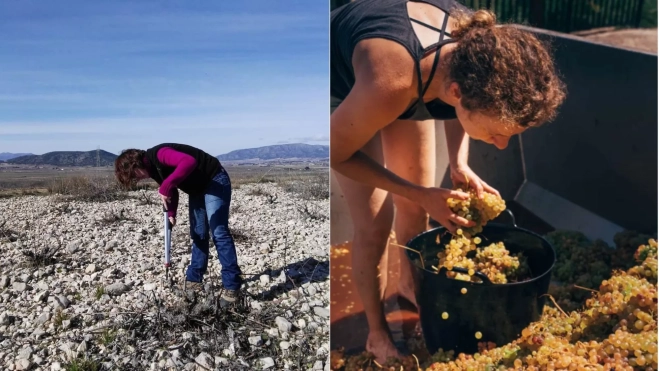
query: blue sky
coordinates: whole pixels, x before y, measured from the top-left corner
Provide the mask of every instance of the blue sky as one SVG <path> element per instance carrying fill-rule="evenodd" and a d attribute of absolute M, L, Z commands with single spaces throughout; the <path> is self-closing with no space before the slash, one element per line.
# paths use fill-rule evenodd
<path fill-rule="evenodd" d="M 116 153 L 126 148 L 145 148 L 164 142 L 175 142 L 193 145 L 215 155 L 237 149 L 284 143 L 328 144 L 329 124 L 328 0 L 258 1 L 154 1 L 12 0 L 0 2 L 0 152 L 28 152 L 39 154 L 59 150 L 91 150 L 97 147 Z"/>

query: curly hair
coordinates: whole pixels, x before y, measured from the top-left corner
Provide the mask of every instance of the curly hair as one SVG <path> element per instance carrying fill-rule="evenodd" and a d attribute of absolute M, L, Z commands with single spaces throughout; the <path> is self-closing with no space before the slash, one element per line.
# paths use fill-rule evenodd
<path fill-rule="evenodd" d="M 495 15 L 486 9 L 473 12 L 458 11 L 450 15 L 456 20 L 451 35 L 457 42 L 453 52 L 446 56 L 450 80 L 458 84 L 461 94 L 461 104 L 466 110 L 496 116 L 505 122 L 512 122 L 524 127 L 540 125 L 555 118 L 557 110 L 564 100 L 566 93 L 564 84 L 558 77 L 547 46 L 530 33 L 511 25 L 497 25 Z"/>
<path fill-rule="evenodd" d="M 140 169 L 145 169 L 142 159 L 145 153 L 145 151 L 137 149 L 126 149 L 120 154 L 115 161 L 115 175 L 119 183 L 126 188 L 130 188 L 135 182 L 135 170 Z"/>

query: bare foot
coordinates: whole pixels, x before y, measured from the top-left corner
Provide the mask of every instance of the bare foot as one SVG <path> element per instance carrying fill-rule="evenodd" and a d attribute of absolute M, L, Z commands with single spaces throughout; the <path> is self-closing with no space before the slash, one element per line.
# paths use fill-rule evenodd
<path fill-rule="evenodd" d="M 386 362 L 389 357 L 402 358 L 402 354 L 396 349 L 390 336 L 387 332 L 370 332 L 366 344 L 366 350 L 374 355 L 378 363 L 382 365 Z"/>

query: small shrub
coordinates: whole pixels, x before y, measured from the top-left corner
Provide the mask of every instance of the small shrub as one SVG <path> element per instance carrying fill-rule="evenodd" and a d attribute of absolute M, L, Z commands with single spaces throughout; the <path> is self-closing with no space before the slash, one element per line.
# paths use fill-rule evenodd
<path fill-rule="evenodd" d="M 325 175 L 319 175 L 319 176 L 295 179 L 288 180 L 283 185 L 284 190 L 287 192 L 297 194 L 303 199 L 308 200 L 324 200 L 329 199 L 330 195 L 329 186 L 329 178 Z"/>
<path fill-rule="evenodd" d="M 58 309 L 55 314 L 52 321 L 56 329 L 62 328 L 63 322 L 64 321 L 69 319 L 69 316 L 62 311 L 62 309 Z"/>
<path fill-rule="evenodd" d="M 101 220 L 104 224 L 111 224 L 116 223 L 122 221 L 130 221 L 135 219 L 129 217 L 124 214 L 124 210 L 123 209 L 118 212 L 109 212 L 105 214 Z"/>
<path fill-rule="evenodd" d="M 97 286 L 95 294 L 96 299 L 99 300 L 105 293 L 104 288 L 101 284 L 101 286 Z"/>
<path fill-rule="evenodd" d="M 0 224 L 0 241 L 5 241 L 14 242 L 16 241 L 19 234 L 15 231 L 11 229 L 5 227 L 7 221 L 6 220 L 1 223 Z"/>
<path fill-rule="evenodd" d="M 231 229 L 231 234 L 235 242 L 243 243 L 248 241 L 250 238 L 243 230 L 238 228 L 239 229 Z"/>
<path fill-rule="evenodd" d="M 53 180 L 49 185 L 48 190 L 50 194 L 58 194 L 70 199 L 81 201 L 100 202 L 118 200 L 127 198 L 127 194 L 121 189 L 119 184 L 113 178 L 107 177 L 98 177 L 72 176 Z"/>
<path fill-rule="evenodd" d="M 64 369 L 67 371 L 97 371 L 101 370 L 101 366 L 100 362 L 84 357 L 85 358 L 80 357 L 73 359 L 64 365 Z"/>
<path fill-rule="evenodd" d="M 247 195 L 254 196 L 264 196 L 268 195 L 268 192 L 266 191 L 261 187 L 254 187 L 247 192 Z"/>
<path fill-rule="evenodd" d="M 297 210 L 305 217 L 314 220 L 320 220 L 322 221 L 328 219 L 327 215 L 321 212 L 321 210 L 318 206 L 313 204 L 306 203 L 304 204 L 298 205 Z"/>
<path fill-rule="evenodd" d="M 233 203 L 235 204 L 231 204 L 230 212 L 233 214 L 238 213 L 240 213 L 242 210 L 241 204 L 239 204 Z"/>
<path fill-rule="evenodd" d="M 24 247 L 19 250 L 26 257 L 29 264 L 33 266 L 40 267 L 47 266 L 56 263 L 55 254 L 61 250 L 63 246 L 60 241 L 55 240 L 57 243 L 42 245 L 38 245 L 33 241 L 27 241 L 26 244 L 32 247 Z"/>
<path fill-rule="evenodd" d="M 106 346 L 110 345 L 116 338 L 116 333 L 114 330 L 110 329 L 105 329 L 100 338 L 101 343 Z"/>

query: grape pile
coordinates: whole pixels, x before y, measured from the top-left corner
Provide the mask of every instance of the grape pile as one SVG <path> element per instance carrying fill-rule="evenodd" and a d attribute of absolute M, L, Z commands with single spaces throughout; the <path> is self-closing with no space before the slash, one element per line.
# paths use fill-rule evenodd
<path fill-rule="evenodd" d="M 611 248 L 601 240 L 591 241 L 580 232 L 568 231 L 557 231 L 546 234 L 545 238 L 555 247 L 557 259 L 552 275 L 552 282 L 549 292 L 564 310 L 569 311 L 581 308 L 591 293 L 586 289 L 597 289 L 602 281 L 611 277 L 612 271 L 616 269 L 627 270 L 641 262 L 635 256 L 639 246 L 648 242 L 653 237 L 630 231 L 620 232 L 614 236 L 615 248 Z M 643 268 L 649 272 L 651 278 L 653 263 L 656 268 L 656 260 L 649 259 Z M 643 255 L 638 255 L 638 258 L 646 259 Z"/>
<path fill-rule="evenodd" d="M 533 323 L 523 330 L 520 337 L 511 343 L 500 347 L 485 346 L 479 353 L 472 355 L 460 354 L 456 357 L 441 350 L 431 358 L 433 362 L 427 370 L 433 371 L 456 370 L 608 370 L 658 370 L 657 339 L 657 287 L 656 278 L 657 244 L 652 238 L 644 245 L 639 246 L 633 255 L 638 263 L 627 270 L 615 270 L 609 279 L 603 280 L 592 297 L 586 300 L 583 310 L 566 313 L 561 309 L 546 306 L 540 320 Z"/>
<path fill-rule="evenodd" d="M 483 226 L 489 221 L 497 217 L 506 207 L 505 201 L 502 198 L 487 192 L 483 193 L 484 197 L 480 199 L 474 190 L 470 189 L 467 193 L 471 196 L 466 200 L 460 200 L 451 198 L 447 199 L 447 204 L 452 211 L 458 215 L 474 222 L 475 226 L 463 228 L 463 232 L 468 236 L 472 236 L 478 233 L 482 232 Z M 461 188 L 457 188 L 458 191 L 464 192 Z"/>
<path fill-rule="evenodd" d="M 453 237 L 443 250 L 438 253 L 439 262 L 437 267 L 432 267 L 437 271 L 444 266 L 448 271 L 446 276 L 459 280 L 475 282 L 481 281 L 475 274 L 477 270 L 486 275 L 492 283 L 501 284 L 509 282 L 509 279 L 518 280 L 528 274 L 528 266 L 525 258 L 521 255 L 511 255 L 502 242 L 493 243 L 479 250 L 477 245 L 481 243 L 480 237 L 469 238 L 465 236 L 462 231 L 458 229 L 458 235 Z M 458 267 L 466 269 L 467 273 L 460 273 L 451 270 Z"/>

